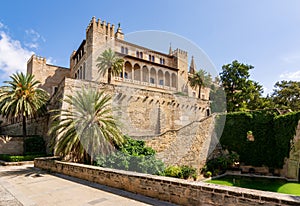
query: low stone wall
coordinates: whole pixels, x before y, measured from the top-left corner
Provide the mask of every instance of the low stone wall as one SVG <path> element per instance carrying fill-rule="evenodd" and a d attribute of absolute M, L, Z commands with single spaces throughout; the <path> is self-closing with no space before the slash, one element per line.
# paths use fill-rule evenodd
<path fill-rule="evenodd" d="M 151 197 L 181 205 L 204 205 L 208 206 L 213 205 L 226 205 L 230 206 L 255 205 L 266 205 L 270 206 L 281 205 L 300 205 L 300 197 L 282 194 L 267 192 L 246 189 L 234 187 L 230 187 L 205 183 L 203 182 L 192 182 L 185 180 L 139 173 L 84 165 L 75 163 L 68 163 L 60 161 L 54 158 L 36 158 L 34 161 L 34 166 L 38 168 L 71 176 L 108 186 Z"/>
<path fill-rule="evenodd" d="M 22 155 L 24 150 L 24 146 L 23 148 L 24 142 L 24 138 L 22 137 L 14 137 L 4 136 L 0 136 L 0 154 L 20 155 Z"/>

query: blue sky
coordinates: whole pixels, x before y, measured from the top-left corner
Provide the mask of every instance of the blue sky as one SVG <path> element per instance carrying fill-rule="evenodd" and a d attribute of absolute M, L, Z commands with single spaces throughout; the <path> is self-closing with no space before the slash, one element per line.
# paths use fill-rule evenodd
<path fill-rule="evenodd" d="M 199 0 L 163 0 L 139 1 L 135 0 L 125 1 L 118 0 L 112 1 L 88 0 L 84 1 L 74 0 L 48 0 L 42 1 L 32 0 L 21 1 L 2 0 L 0 10 L 0 81 L 7 79 L 9 74 L 18 70 L 25 71 L 27 58 L 33 53 L 47 58 L 50 63 L 68 67 L 70 53 L 77 48 L 85 37 L 85 29 L 93 16 L 117 25 L 120 21 L 124 34 L 144 30 L 158 30 L 170 32 L 184 37 L 195 43 L 199 47 L 208 55 L 219 73 L 223 64 L 229 63 L 236 59 L 241 62 L 253 65 L 255 69 L 251 70 L 251 79 L 257 81 L 265 87 L 267 93 L 271 92 L 276 81 L 285 80 L 300 80 L 300 1 L 294 0 L 243 0 L 229 0 L 223 1 L 209 0 L 205 1 Z"/>

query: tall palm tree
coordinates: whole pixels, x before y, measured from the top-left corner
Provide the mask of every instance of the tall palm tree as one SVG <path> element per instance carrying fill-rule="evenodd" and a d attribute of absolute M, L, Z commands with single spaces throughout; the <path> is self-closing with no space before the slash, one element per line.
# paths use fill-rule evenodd
<path fill-rule="evenodd" d="M 188 79 L 190 86 L 196 90 L 198 88 L 199 90 L 198 94 L 198 98 L 201 98 L 201 89 L 210 85 L 212 80 L 211 79 L 211 75 L 209 74 L 207 74 L 207 72 L 201 69 L 196 73 L 191 76 L 188 77 Z"/>
<path fill-rule="evenodd" d="M 115 76 L 119 75 L 122 71 L 123 65 L 124 60 L 123 59 L 116 56 L 115 52 L 111 50 L 111 48 L 109 48 L 109 49 L 104 51 L 97 59 L 98 64 L 97 62 L 96 66 L 99 68 L 98 72 L 103 75 L 105 75 L 107 71 L 108 75 L 108 84 L 112 83 L 111 82 L 112 75 Z"/>
<path fill-rule="evenodd" d="M 27 134 L 26 127 L 26 119 L 31 116 L 33 116 L 41 112 L 46 112 L 46 106 L 45 106 L 47 102 L 49 97 L 48 93 L 44 90 L 38 87 L 40 83 L 39 81 L 35 80 L 34 75 L 30 74 L 17 73 L 10 76 L 11 80 L 10 81 L 6 81 L 3 83 L 9 84 L 1 87 L 0 94 L 0 114 L 8 119 L 21 116 L 22 120 L 23 135 L 25 138 Z"/>
<path fill-rule="evenodd" d="M 57 112 L 53 117 L 54 123 L 51 128 L 49 133 L 57 137 L 56 141 L 52 145 L 57 154 L 64 156 L 71 155 L 71 158 L 75 159 L 80 162 L 93 163 L 95 156 L 101 154 L 106 154 L 113 150 L 115 145 L 120 145 L 123 141 L 123 137 L 120 131 L 117 123 L 112 116 L 112 110 L 110 106 L 111 96 L 107 95 L 92 88 L 82 88 L 82 90 L 77 92 L 73 95 L 68 95 L 64 101 L 70 105 L 70 109 L 62 109 L 55 112 Z"/>

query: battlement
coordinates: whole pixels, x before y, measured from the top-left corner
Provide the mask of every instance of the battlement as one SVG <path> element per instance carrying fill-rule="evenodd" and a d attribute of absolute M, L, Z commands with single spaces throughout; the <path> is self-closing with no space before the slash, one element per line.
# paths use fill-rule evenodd
<path fill-rule="evenodd" d="M 175 57 L 186 58 L 186 60 L 188 56 L 188 52 L 180 49 L 178 48 L 172 52 L 172 55 L 177 56 Z"/>
<path fill-rule="evenodd" d="M 46 64 L 46 58 L 44 57 L 38 56 L 34 54 L 33 54 L 29 60 L 28 59 L 27 64 L 32 61 L 34 61 L 42 64 Z"/>
<path fill-rule="evenodd" d="M 99 18 L 96 22 L 96 18 L 94 16 L 87 27 L 86 31 L 87 33 L 92 29 L 94 30 L 92 31 L 97 31 L 105 35 L 112 37 L 114 36 L 115 32 L 114 33 L 115 28 L 114 24 L 110 24 L 108 21 L 106 24 L 106 21 L 101 21 Z"/>

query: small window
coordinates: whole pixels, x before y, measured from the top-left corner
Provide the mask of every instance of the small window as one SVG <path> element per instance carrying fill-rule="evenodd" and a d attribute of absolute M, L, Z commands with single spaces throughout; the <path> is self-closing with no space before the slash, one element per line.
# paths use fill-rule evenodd
<path fill-rule="evenodd" d="M 139 58 L 139 51 L 136 51 L 136 57 Z"/>
<path fill-rule="evenodd" d="M 52 90 L 53 90 L 52 93 L 53 94 L 54 94 L 58 91 L 58 87 L 56 86 L 54 86 Z"/>
<path fill-rule="evenodd" d="M 151 55 L 149 55 L 149 61 L 151 61 Z"/>
<path fill-rule="evenodd" d="M 153 84 L 154 84 L 154 78 L 152 77 L 150 77 L 150 83 Z"/>
<path fill-rule="evenodd" d="M 143 52 L 140 52 L 140 58 L 143 58 Z"/>
<path fill-rule="evenodd" d="M 125 54 L 128 54 L 128 48 L 126 46 L 125 50 Z"/>
<path fill-rule="evenodd" d="M 152 62 L 155 62 L 155 58 L 156 57 L 152 56 Z"/>
<path fill-rule="evenodd" d="M 162 63 L 164 66 L 165 63 L 165 59 L 162 59 Z"/>
<path fill-rule="evenodd" d="M 159 85 L 164 85 L 164 81 L 163 80 L 159 80 Z"/>
<path fill-rule="evenodd" d="M 121 49 L 121 53 L 124 53 L 124 47 L 122 45 Z"/>

